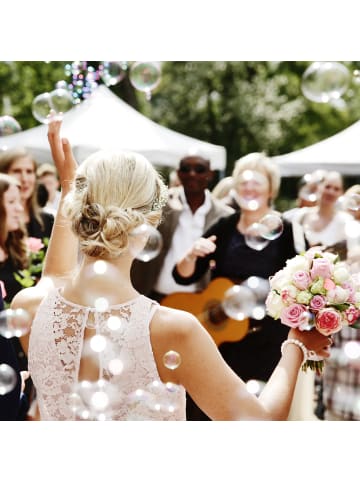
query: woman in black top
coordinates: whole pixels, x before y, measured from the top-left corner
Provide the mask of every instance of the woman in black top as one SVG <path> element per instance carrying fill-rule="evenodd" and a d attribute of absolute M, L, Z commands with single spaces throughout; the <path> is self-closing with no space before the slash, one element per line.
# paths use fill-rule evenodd
<path fill-rule="evenodd" d="M 218 221 L 195 243 L 192 249 L 174 268 L 173 275 L 177 283 L 186 285 L 200 279 L 211 268 L 211 279 L 222 277 L 228 278 L 237 284 L 252 276 L 268 279 L 286 264 L 286 260 L 296 255 L 291 224 L 283 219 L 283 232 L 278 238 L 271 241 L 261 250 L 254 249 L 248 246 L 245 240 L 245 231 L 253 224 L 268 214 L 274 214 L 271 204 L 278 192 L 280 184 L 280 177 L 277 167 L 270 159 L 259 153 L 252 153 L 238 160 L 233 171 L 234 190 L 240 209 L 235 213 Z M 218 347 L 225 360 L 237 374 L 246 381 L 252 379 L 267 381 L 281 356 L 280 350 L 281 344 L 287 337 L 288 328 L 268 316 L 260 320 L 250 320 L 250 331 L 241 341 L 223 343 Z M 189 420 L 205 420 L 208 418 L 188 399 L 187 416 Z"/>

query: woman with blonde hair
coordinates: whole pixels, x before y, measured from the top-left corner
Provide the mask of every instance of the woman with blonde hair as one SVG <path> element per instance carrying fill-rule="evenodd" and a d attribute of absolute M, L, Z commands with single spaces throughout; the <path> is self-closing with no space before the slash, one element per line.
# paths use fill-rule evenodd
<path fill-rule="evenodd" d="M 62 185 L 62 197 L 47 254 L 43 276 L 38 285 L 19 293 L 12 306 L 26 308 L 35 315 L 31 329 L 29 350 L 30 370 L 36 388 L 42 420 L 106 419 L 119 420 L 185 420 L 185 390 L 189 391 L 210 417 L 216 420 L 269 420 L 286 418 L 299 369 L 309 349 L 328 356 L 329 339 L 319 334 L 291 330 L 287 343 L 283 347 L 283 355 L 260 399 L 249 393 L 245 385 L 224 362 L 211 338 L 194 316 L 186 312 L 159 306 L 157 302 L 139 294 L 131 285 L 130 270 L 136 251 L 146 243 L 146 238 L 133 244 L 134 228 L 147 224 L 154 226 L 160 221 L 162 207 L 166 200 L 166 188 L 153 166 L 141 155 L 133 153 L 99 151 L 88 158 L 76 169 L 68 142 L 59 138 L 60 121 L 52 121 L 49 125 L 49 140 Z M 95 335 L 109 342 L 109 350 L 98 351 L 96 357 L 90 357 L 87 348 Z M 78 240 L 83 257 L 80 266 L 76 267 Z M 116 371 L 111 362 L 116 359 Z M 102 300 L 100 307 L 96 300 Z"/>
<path fill-rule="evenodd" d="M 191 249 L 175 266 L 173 275 L 177 283 L 184 285 L 198 281 L 210 271 L 212 280 L 219 278 L 227 278 L 236 285 L 253 276 L 267 280 L 285 265 L 287 259 L 292 258 L 295 254 L 293 235 L 290 223 L 282 219 L 280 214 L 273 210 L 272 206 L 280 188 L 280 173 L 277 165 L 263 153 L 251 153 L 236 161 L 232 174 L 234 190 L 233 197 L 239 208 L 235 213 L 221 219 L 207 230 L 193 245 Z M 246 381 L 254 379 L 266 382 L 280 359 L 280 347 L 288 335 L 288 328 L 266 315 L 263 319 L 258 320 L 250 318 L 248 332 L 244 338 L 237 341 L 226 341 L 220 344 L 219 349 L 225 360 L 236 373 Z M 249 234 L 253 228 L 259 225 L 259 221 L 267 215 L 274 215 L 283 231 L 277 238 L 271 241 L 261 238 L 260 233 L 254 236 Z M 188 405 L 188 417 L 194 420 L 204 420 L 208 419 L 189 398 Z"/>

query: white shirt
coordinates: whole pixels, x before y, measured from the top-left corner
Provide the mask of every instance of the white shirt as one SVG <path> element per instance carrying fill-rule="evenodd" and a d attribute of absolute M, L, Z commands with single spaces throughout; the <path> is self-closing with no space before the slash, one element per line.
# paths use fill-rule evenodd
<path fill-rule="evenodd" d="M 178 225 L 175 230 L 170 248 L 164 260 L 163 266 L 157 281 L 155 284 L 154 289 L 160 293 L 167 294 L 178 292 L 194 292 L 196 288 L 196 284 L 186 285 L 180 285 L 175 282 L 172 275 L 172 271 L 175 265 L 185 254 L 192 246 L 195 241 L 201 237 L 204 231 L 205 221 L 206 216 L 211 208 L 211 194 L 207 189 L 205 192 L 205 201 L 193 214 L 186 200 L 183 188 L 181 186 L 180 197 L 183 204 L 183 209 L 179 217 Z"/>

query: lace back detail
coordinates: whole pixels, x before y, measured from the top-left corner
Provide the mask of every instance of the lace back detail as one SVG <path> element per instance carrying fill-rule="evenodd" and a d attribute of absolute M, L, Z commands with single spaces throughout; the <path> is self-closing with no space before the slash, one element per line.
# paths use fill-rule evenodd
<path fill-rule="evenodd" d="M 154 358 L 150 341 L 149 325 L 157 305 L 154 301 L 142 296 L 122 305 L 113 306 L 103 312 L 71 303 L 62 298 L 58 290 L 53 290 L 42 302 L 35 317 L 30 335 L 29 354 L 29 369 L 37 391 L 41 419 L 48 420 L 104 419 L 115 420 L 185 420 L 185 391 L 183 387 L 171 384 L 163 384 L 160 379 Z M 105 344 L 103 351 L 99 349 L 93 359 L 99 370 L 99 381 L 79 381 L 80 361 L 89 356 L 90 340 L 84 338 L 85 328 L 100 336 L 96 339 L 100 347 Z"/>

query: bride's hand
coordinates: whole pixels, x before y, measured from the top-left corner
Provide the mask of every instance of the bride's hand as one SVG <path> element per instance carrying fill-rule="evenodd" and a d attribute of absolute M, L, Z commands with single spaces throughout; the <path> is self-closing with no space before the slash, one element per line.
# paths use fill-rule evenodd
<path fill-rule="evenodd" d="M 53 111 L 49 114 L 48 135 L 48 139 L 54 163 L 57 169 L 62 190 L 69 190 L 69 185 L 74 179 L 77 166 L 77 163 L 73 155 L 71 147 L 68 139 L 60 137 L 60 130 L 62 123 L 62 119 Z"/>

